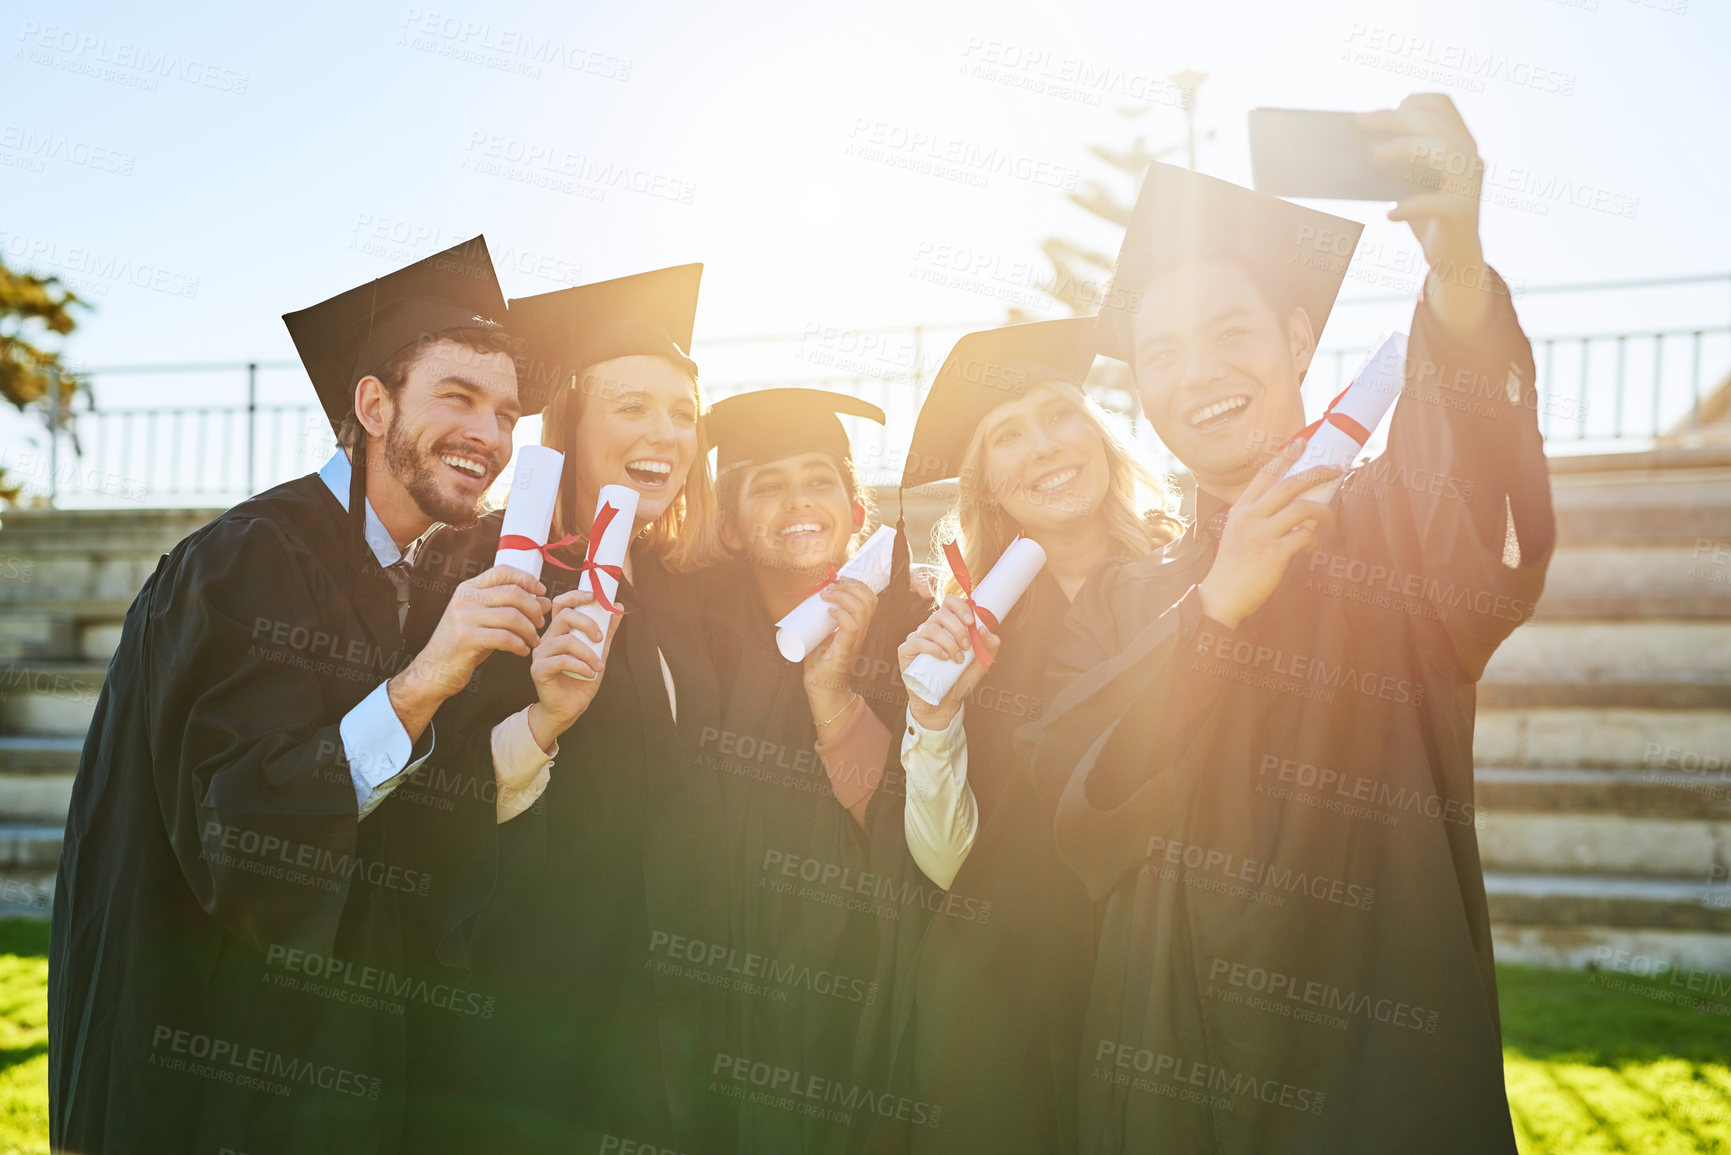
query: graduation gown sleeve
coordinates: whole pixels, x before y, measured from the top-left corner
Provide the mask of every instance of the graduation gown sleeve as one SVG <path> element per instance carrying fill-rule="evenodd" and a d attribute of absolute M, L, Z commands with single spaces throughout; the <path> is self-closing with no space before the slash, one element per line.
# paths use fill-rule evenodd
<path fill-rule="evenodd" d="M 273 523 L 261 520 L 219 522 L 198 550 L 187 551 L 178 581 L 155 588 L 147 617 L 145 655 L 153 770 L 161 815 L 185 880 L 205 911 L 261 952 L 273 943 L 330 953 L 348 897 L 352 874 L 328 866 L 352 861 L 357 848 L 358 806 L 339 731 L 342 712 L 329 706 L 316 662 L 296 662 L 297 653 L 272 635 L 317 629 L 322 606 L 345 596 L 324 580 L 327 572 Z M 285 858 L 319 878 L 317 885 L 256 870 L 262 857 Z"/>
<path fill-rule="evenodd" d="M 1405 389 L 1393 416 L 1385 455 L 1359 471 L 1377 499 L 1370 501 L 1403 571 L 1397 580 L 1419 586 L 1438 610 L 1463 681 L 1477 681 L 1494 649 L 1531 614 L 1541 592 L 1555 534 L 1548 473 L 1538 429 L 1534 361 L 1503 282 L 1495 277 L 1496 302 L 1477 333 L 1465 339 L 1447 333 L 1422 297 L 1414 314 Z"/>

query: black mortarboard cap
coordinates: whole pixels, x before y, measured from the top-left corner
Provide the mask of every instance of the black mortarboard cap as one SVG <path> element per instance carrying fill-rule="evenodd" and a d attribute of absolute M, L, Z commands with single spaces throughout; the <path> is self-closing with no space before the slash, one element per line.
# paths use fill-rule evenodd
<path fill-rule="evenodd" d="M 428 336 L 454 329 L 499 325 L 507 311 L 483 235 L 470 240 L 283 318 L 334 431 L 353 410 L 356 385 L 364 376 L 374 375 L 393 354 Z M 364 536 L 366 476 L 364 430 L 352 447 L 349 517 Z"/>
<path fill-rule="evenodd" d="M 428 335 L 453 329 L 503 323 L 506 307 L 483 236 L 477 237 L 305 309 L 282 316 L 334 431 L 353 409 L 355 386 L 362 377 L 375 373 L 390 356 Z"/>
<path fill-rule="evenodd" d="M 1308 314 L 1315 334 L 1320 335 L 1346 274 L 1363 225 L 1173 165 L 1154 162 L 1147 171 L 1122 244 L 1097 331 L 1098 352 L 1128 362 L 1132 355 L 1131 319 L 1148 302 L 1146 290 L 1157 272 L 1188 259 L 1222 257 L 1238 261 L 1265 284 L 1275 284 Z"/>
<path fill-rule="evenodd" d="M 513 333 L 523 341 L 526 355 L 518 364 L 519 394 L 526 413 L 546 408 L 558 388 L 575 384 L 575 377 L 592 366 L 616 358 L 635 355 L 658 356 L 673 362 L 696 379 L 699 370 L 689 356 L 703 264 L 692 263 L 511 300 L 508 313 Z M 565 408 L 564 428 L 557 430 L 557 444 L 565 456 L 560 492 L 562 524 L 573 528 L 580 523 L 575 505 L 575 406 Z"/>
<path fill-rule="evenodd" d="M 1018 399 L 1032 387 L 1057 378 L 1081 386 L 1094 360 L 1093 339 L 1094 317 L 1077 317 L 1012 325 L 968 334 L 954 345 L 930 387 L 916 423 L 901 484 L 909 488 L 957 477 L 967 444 L 982 419 L 1000 404 Z"/>
<path fill-rule="evenodd" d="M 882 425 L 886 420 L 882 408 L 847 394 L 804 388 L 772 388 L 734 395 L 717 402 L 704 417 L 705 443 L 717 448 L 717 475 L 742 466 L 756 465 L 803 453 L 827 452 L 843 463 L 852 460 L 851 445 L 838 414 L 861 416 Z"/>
<path fill-rule="evenodd" d="M 573 376 L 600 362 L 631 355 L 661 356 L 681 366 L 695 378 L 698 369 L 689 357 L 703 265 L 692 263 L 511 300 L 508 314 L 513 334 L 524 340 L 527 356 L 519 366 L 520 395 L 525 412 L 537 412 L 549 402 L 556 387 L 570 382 Z"/>

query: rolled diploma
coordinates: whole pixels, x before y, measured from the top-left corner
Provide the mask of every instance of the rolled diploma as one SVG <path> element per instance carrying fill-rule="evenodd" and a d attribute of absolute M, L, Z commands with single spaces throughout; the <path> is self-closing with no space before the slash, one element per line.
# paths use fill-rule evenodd
<path fill-rule="evenodd" d="M 1398 331 L 1390 334 L 1359 368 L 1333 411 L 1355 421 L 1372 435 L 1400 393 L 1404 382 L 1407 335 Z M 1325 421 L 1312 435 L 1303 453 L 1284 476 L 1289 477 L 1319 466 L 1333 465 L 1349 470 L 1363 447 L 1349 432 Z M 1339 483 L 1338 479 L 1316 487 L 1304 495 L 1305 499 L 1325 502 L 1331 499 Z"/>
<path fill-rule="evenodd" d="M 596 518 L 609 503 L 619 510 L 605 529 L 596 552 L 596 562 L 602 565 L 623 566 L 629 544 L 634 534 L 634 522 L 639 495 L 635 488 L 619 485 L 606 485 L 600 490 L 596 510 Z M 579 607 L 579 613 L 596 623 L 605 639 L 613 616 L 596 601 Z M 618 581 L 608 573 L 596 573 L 593 580 L 598 580 L 609 601 L 616 600 Z M 592 593 L 591 577 L 585 574 L 580 587 Z M 580 640 L 594 648 L 588 639 L 579 634 Z M 567 671 L 567 676 L 578 676 Z"/>
<path fill-rule="evenodd" d="M 1008 547 L 985 577 L 975 586 L 974 603 L 992 614 L 1001 624 L 1045 564 L 1046 555 L 1042 547 L 1029 538 L 1018 538 Z M 976 658 L 971 646 L 957 659 L 941 659 L 929 654 L 920 654 L 911 661 L 902 675 L 909 690 L 927 703 L 935 704 L 941 701 Z"/>
<path fill-rule="evenodd" d="M 501 537 L 520 534 L 543 546 L 547 542 L 562 473 L 563 454 L 557 450 L 537 445 L 525 445 L 517 450 L 517 462 L 501 527 Z M 532 550 L 501 549 L 496 554 L 495 565 L 511 565 L 540 579 L 545 558 L 540 552 Z"/>
<path fill-rule="evenodd" d="M 778 623 L 776 639 L 779 651 L 789 662 L 799 662 L 837 628 L 837 623 L 829 614 L 830 607 L 819 592 L 811 595 Z M 888 584 L 893 554 L 894 528 L 886 525 L 880 527 L 839 571 L 838 576 L 860 580 L 876 593 L 881 593 Z"/>

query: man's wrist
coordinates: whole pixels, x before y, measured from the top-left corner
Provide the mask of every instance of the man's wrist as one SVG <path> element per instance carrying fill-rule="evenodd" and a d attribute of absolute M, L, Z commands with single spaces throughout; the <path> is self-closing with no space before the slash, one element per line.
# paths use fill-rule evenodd
<path fill-rule="evenodd" d="M 1475 244 L 1458 255 L 1444 256 L 1428 268 L 1425 286 L 1425 299 L 1434 317 L 1451 336 L 1464 339 L 1474 333 L 1492 313 L 1496 297 L 1503 289 L 1487 263 L 1481 245 Z"/>
<path fill-rule="evenodd" d="M 426 668 L 416 661 L 412 663 L 387 681 L 387 697 L 393 710 L 413 741 L 425 730 L 439 707 L 450 695 L 450 691 L 443 689 Z"/>
<path fill-rule="evenodd" d="M 1217 594 L 1211 590 L 1206 577 L 1196 588 L 1198 601 L 1204 614 L 1208 618 L 1232 630 L 1236 630 L 1242 622 L 1244 616 L 1226 607 Z"/>

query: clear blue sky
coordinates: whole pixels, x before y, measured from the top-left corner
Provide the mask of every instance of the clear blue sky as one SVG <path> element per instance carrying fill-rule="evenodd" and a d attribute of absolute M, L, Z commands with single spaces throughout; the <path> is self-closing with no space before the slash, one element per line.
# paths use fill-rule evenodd
<path fill-rule="evenodd" d="M 1108 175 L 1085 148 L 1128 139 L 1120 107 L 1146 102 L 1150 131 L 1177 140 L 1184 125 L 1163 80 L 1182 67 L 1203 71 L 1201 169 L 1248 183 L 1245 112 L 1256 105 L 1370 109 L 1418 88 L 1452 93 L 1505 190 L 1483 213 L 1487 251 L 1508 276 L 1533 284 L 1731 270 L 1729 4 L 1718 0 L 1467 0 L 1431 5 L 1354 0 L 1087 4 L 978 2 L 578 4 L 494 2 L 155 5 L 24 0 L 0 16 L 0 248 L 10 263 L 70 274 L 99 304 L 72 344 L 82 364 L 292 357 L 280 315 L 477 232 L 486 232 L 512 296 L 694 259 L 708 263 L 697 340 L 724 335 L 998 318 L 1052 232 L 1092 241 L 1105 235 L 1063 196 L 1070 181 Z M 1606 303 L 1589 297 L 1524 306 L 1533 331 L 1615 327 L 1621 320 L 1725 323 L 1731 304 L 1725 288 Z M 1371 293 L 1379 270 L 1398 279 L 1415 249 L 1405 227 L 1380 222 L 1377 205 L 1329 206 L 1372 222 L 1349 295 Z M 799 361 L 714 348 L 727 377 L 794 373 Z M 1612 212 L 1510 190 L 1569 186 Z M 921 278 L 958 264 L 987 263 L 988 273 L 954 285 Z M 1009 157 L 1016 170 L 981 173 L 965 157 Z M 964 158 L 956 171 L 910 171 L 936 157 Z"/>

